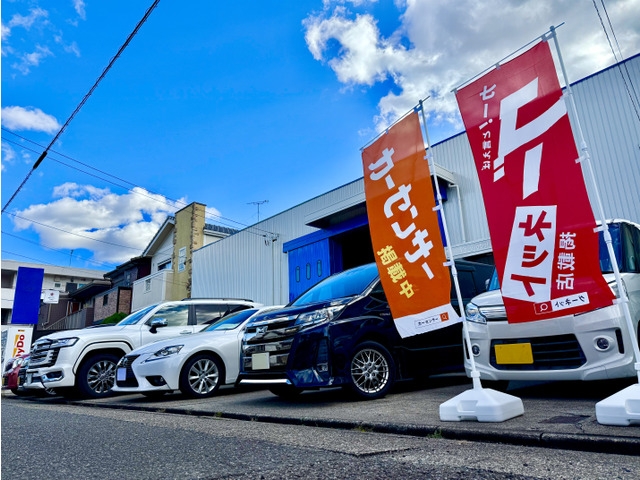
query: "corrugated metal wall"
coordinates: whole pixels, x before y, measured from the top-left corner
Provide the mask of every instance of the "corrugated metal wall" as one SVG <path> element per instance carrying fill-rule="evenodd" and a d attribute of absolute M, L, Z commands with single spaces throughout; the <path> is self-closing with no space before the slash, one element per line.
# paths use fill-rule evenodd
<path fill-rule="evenodd" d="M 318 230 L 304 224 L 318 212 L 327 213 L 337 204 L 347 204 L 364 197 L 364 179 L 359 179 L 322 195 L 195 252 L 193 264 L 193 296 L 214 296 L 245 297 L 267 304 L 288 302 L 288 269 L 287 254 L 282 253 L 283 243 Z M 581 123 L 592 158 L 595 172 L 607 217 L 625 218 L 640 223 L 640 121 L 630 102 L 619 68 L 615 66 L 574 84 L 573 90 Z M 435 162 L 454 173 L 457 186 L 449 187 L 445 211 L 455 257 L 467 256 L 491 251 L 489 232 L 478 178 L 466 134 L 460 134 L 433 146 Z M 627 60 L 625 64 L 637 90 L 640 86 L 640 55 Z M 597 205 L 594 204 L 594 214 L 598 218 Z M 271 241 L 272 233 L 278 237 L 275 242 Z M 575 120 L 571 118 L 576 138 Z"/>
<path fill-rule="evenodd" d="M 206 246 L 194 252 L 192 276 L 192 297 L 221 297 L 246 298 L 266 304 L 288 304 L 288 267 L 287 254 L 283 252 L 283 244 L 289 241 L 319 230 L 305 225 L 305 217 L 357 196 L 362 196 L 364 191 L 363 179 L 359 179 L 355 181 L 299 205 L 217 242 Z"/>

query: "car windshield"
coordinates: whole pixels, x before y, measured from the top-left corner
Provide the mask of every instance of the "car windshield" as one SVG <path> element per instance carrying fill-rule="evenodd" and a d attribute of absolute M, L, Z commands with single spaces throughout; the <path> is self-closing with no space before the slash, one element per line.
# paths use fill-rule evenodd
<path fill-rule="evenodd" d="M 201 332 L 219 331 L 226 330 L 232 330 L 236 328 L 246 320 L 258 311 L 257 309 L 247 309 L 236 313 L 232 313 L 223 317 L 215 323 L 204 328 Z"/>
<path fill-rule="evenodd" d="M 378 271 L 375 263 L 357 267 L 329 277 L 312 287 L 295 300 L 291 305 L 296 306 L 303 305 L 309 303 L 329 300 L 352 296 L 360 294 L 378 277 Z"/>
<path fill-rule="evenodd" d="M 136 311 L 125 318 L 117 324 L 118 326 L 131 325 L 138 323 L 147 313 L 159 304 L 155 304 Z"/>

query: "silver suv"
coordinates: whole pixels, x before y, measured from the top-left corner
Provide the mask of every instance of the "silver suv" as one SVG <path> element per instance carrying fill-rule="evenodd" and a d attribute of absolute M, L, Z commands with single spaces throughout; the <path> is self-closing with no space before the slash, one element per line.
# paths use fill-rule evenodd
<path fill-rule="evenodd" d="M 164 302 L 146 307 L 133 313 L 115 325 L 102 325 L 76 330 L 60 331 L 40 339 L 32 346 L 30 364 L 26 373 L 25 384 L 26 389 L 55 389 L 60 392 L 71 392 L 87 397 L 102 397 L 110 394 L 115 381 L 116 365 L 120 358 L 142 345 L 177 336 L 191 334 L 202 329 L 204 325 L 214 323 L 226 314 L 261 305 L 248 300 L 236 299 L 188 299 L 180 301 Z"/>

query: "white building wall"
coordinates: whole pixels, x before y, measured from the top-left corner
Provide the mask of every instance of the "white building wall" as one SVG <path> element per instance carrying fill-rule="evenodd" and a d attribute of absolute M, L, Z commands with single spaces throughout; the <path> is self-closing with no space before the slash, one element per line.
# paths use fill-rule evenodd
<path fill-rule="evenodd" d="M 363 180 L 359 179 L 263 221 L 217 242 L 195 251 L 193 255 L 192 297 L 220 297 L 245 298 L 266 304 L 284 304 L 288 302 L 288 269 L 287 254 L 282 252 L 284 243 L 319 230 L 305 225 L 305 218 L 329 207 L 359 195 L 363 195 Z"/>
<path fill-rule="evenodd" d="M 159 265 L 171 260 L 172 255 L 173 251 L 173 231 L 172 234 L 167 236 L 152 257 L 151 264 L 151 273 L 158 272 L 158 267 Z"/>

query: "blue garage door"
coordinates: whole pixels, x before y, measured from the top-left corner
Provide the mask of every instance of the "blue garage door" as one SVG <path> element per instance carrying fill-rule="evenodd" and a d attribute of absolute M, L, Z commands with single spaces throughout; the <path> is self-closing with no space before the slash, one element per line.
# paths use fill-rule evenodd
<path fill-rule="evenodd" d="M 289 301 L 292 301 L 309 288 L 338 270 L 336 268 L 341 264 L 340 259 L 340 252 L 335 246 L 330 238 L 327 238 L 301 247 L 288 252 L 289 274 Z"/>

